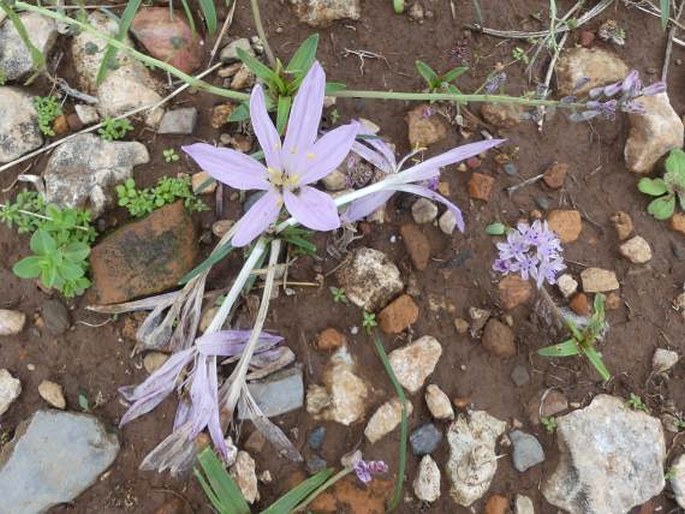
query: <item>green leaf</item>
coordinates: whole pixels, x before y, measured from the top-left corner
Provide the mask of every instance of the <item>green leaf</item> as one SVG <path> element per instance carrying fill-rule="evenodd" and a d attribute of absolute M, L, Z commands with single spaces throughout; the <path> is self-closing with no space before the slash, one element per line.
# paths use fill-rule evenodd
<path fill-rule="evenodd" d="M 672 172 L 678 174 L 685 174 L 685 152 L 681 149 L 677 148 L 672 150 L 666 160 L 665 167 L 668 172 Z"/>
<path fill-rule="evenodd" d="M 227 122 L 240 122 L 249 119 L 249 107 L 245 104 L 240 104 L 231 114 L 228 118 Z"/>
<path fill-rule="evenodd" d="M 59 277 L 57 270 L 57 266 L 53 263 L 46 263 L 43 268 L 41 274 L 40 278 L 42 283 L 47 287 L 51 287 L 55 286 L 58 281 Z"/>
<path fill-rule="evenodd" d="M 36 254 L 41 255 L 45 255 L 56 251 L 56 243 L 52 236 L 45 230 L 39 229 L 32 235 L 30 242 L 30 249 Z"/>
<path fill-rule="evenodd" d="M 300 82 L 309 70 L 314 62 L 316 57 L 316 53 L 318 48 L 319 38 L 319 34 L 317 33 L 311 35 L 302 43 L 293 56 L 284 70 L 290 73 L 296 73 Z"/>
<path fill-rule="evenodd" d="M 422 78 L 424 79 L 429 87 L 434 87 L 440 83 L 440 78 L 436 72 L 427 64 L 420 60 L 416 60 L 415 64 L 417 71 Z"/>
<path fill-rule="evenodd" d="M 300 503 L 306 499 L 328 480 L 333 474 L 332 469 L 325 469 L 306 480 L 302 482 L 282 496 L 267 508 L 259 514 L 290 514 Z"/>
<path fill-rule="evenodd" d="M 62 253 L 65 259 L 72 262 L 80 262 L 85 260 L 89 256 L 90 252 L 90 248 L 87 244 L 83 243 L 74 242 L 69 244 L 63 248 Z"/>
<path fill-rule="evenodd" d="M 663 30 L 666 30 L 670 16 L 670 0 L 660 0 L 661 22 Z"/>
<path fill-rule="evenodd" d="M 140 6 L 142 0 L 129 0 L 121 18 L 118 32 L 114 38 L 115 40 L 120 42 L 124 39 L 128 32 L 133 19 Z M 100 85 L 104 79 L 108 71 L 111 64 L 115 58 L 118 50 L 115 47 L 108 45 L 96 77 L 96 85 Z"/>
<path fill-rule="evenodd" d="M 180 0 L 185 13 L 187 19 L 190 26 L 192 35 L 195 36 L 197 33 L 195 22 L 193 18 L 192 12 L 188 3 L 188 0 Z"/>
<path fill-rule="evenodd" d="M 643 193 L 652 196 L 662 196 L 668 192 L 668 188 L 664 180 L 661 178 L 652 179 L 648 178 L 642 178 L 638 183 L 638 189 Z"/>
<path fill-rule="evenodd" d="M 538 355 L 546 357 L 565 357 L 579 355 L 581 351 L 575 339 L 569 339 L 564 342 L 542 348 L 537 351 Z"/>
<path fill-rule="evenodd" d="M 287 122 L 291 107 L 293 98 L 290 96 L 279 96 L 278 100 L 277 109 L 277 121 L 276 126 L 278 133 L 282 135 L 286 127 Z"/>
<path fill-rule="evenodd" d="M 282 79 L 271 69 L 257 59 L 240 48 L 238 48 L 237 51 L 238 56 L 243 63 L 258 77 L 264 81 L 270 89 L 280 89 L 280 86 L 284 86 Z"/>
<path fill-rule="evenodd" d="M 205 20 L 206 25 L 208 30 L 211 35 L 216 31 L 217 27 L 217 15 L 214 0 L 198 0 L 199 6 Z"/>
<path fill-rule="evenodd" d="M 184 285 L 196 276 L 210 268 L 215 264 L 227 256 L 233 249 L 230 243 L 227 244 L 218 249 L 214 252 L 206 259 L 183 277 L 179 280 L 179 285 Z"/>
<path fill-rule="evenodd" d="M 74 263 L 65 260 L 57 270 L 59 275 L 66 281 L 73 281 L 83 277 L 85 273 L 84 269 L 80 266 Z"/>
<path fill-rule="evenodd" d="M 36 278 L 41 274 L 44 264 L 44 259 L 39 256 L 30 256 L 21 260 L 14 265 L 12 269 L 13 273 L 17 276 L 25 279 Z"/>
<path fill-rule="evenodd" d="M 442 77 L 442 81 L 447 82 L 451 82 L 468 71 L 470 69 L 466 66 L 459 66 L 452 69 L 445 73 Z"/>
<path fill-rule="evenodd" d="M 325 94 L 327 95 L 331 95 L 338 92 L 345 90 L 347 87 L 344 83 L 332 82 L 327 82 L 325 88 Z"/>
<path fill-rule="evenodd" d="M 195 468 L 194 473 L 196 477 L 209 497 L 213 504 L 220 514 L 250 514 L 250 509 L 238 487 L 226 470 L 221 462 L 210 448 L 206 448 L 198 455 L 197 459 L 201 469 Z"/>
<path fill-rule="evenodd" d="M 610 380 L 611 375 L 602 360 L 600 355 L 594 347 L 590 347 L 583 350 L 585 355 L 598 372 L 604 381 Z"/>
<path fill-rule="evenodd" d="M 654 200 L 648 205 L 647 212 L 660 221 L 668 219 L 672 216 L 675 209 L 676 201 L 674 195 L 667 195 Z"/>
<path fill-rule="evenodd" d="M 497 236 L 505 234 L 507 227 L 500 222 L 496 222 L 488 225 L 485 229 L 485 231 L 488 235 Z"/>

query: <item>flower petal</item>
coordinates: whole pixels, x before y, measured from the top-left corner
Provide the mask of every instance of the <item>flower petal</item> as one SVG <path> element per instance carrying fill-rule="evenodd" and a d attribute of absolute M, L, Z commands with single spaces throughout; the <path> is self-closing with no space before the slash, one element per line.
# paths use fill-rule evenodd
<path fill-rule="evenodd" d="M 397 190 L 425 197 L 438 202 L 446 206 L 448 210 L 452 212 L 455 217 L 457 228 L 463 233 L 465 229 L 465 225 L 462 212 L 457 206 L 436 192 L 426 187 L 412 184 L 408 184 L 406 185 L 401 185 L 397 186 Z"/>
<path fill-rule="evenodd" d="M 266 190 L 270 188 L 266 169 L 262 164 L 248 156 L 235 150 L 224 148 L 218 148 L 205 143 L 196 143 L 196 144 L 181 147 L 200 167 L 215 179 L 236 189 L 245 190 L 253 189 Z"/>
<path fill-rule="evenodd" d="M 396 171 L 394 167 L 396 163 L 387 160 L 386 156 L 375 150 L 366 146 L 365 144 L 355 141 L 352 146 L 352 151 L 366 161 L 373 165 L 373 166 L 387 174 L 393 173 Z"/>
<path fill-rule="evenodd" d="M 326 176 L 340 165 L 349 153 L 358 131 L 359 125 L 356 121 L 352 123 L 339 127 L 327 133 L 314 144 L 307 152 L 302 154 L 295 160 L 296 172 L 299 172 L 300 185 L 312 184 Z"/>
<path fill-rule="evenodd" d="M 386 190 L 371 194 L 358 200 L 352 202 L 341 217 L 342 221 L 346 223 L 357 221 L 368 216 L 381 207 L 392 197 L 395 192 L 394 190 Z"/>
<path fill-rule="evenodd" d="M 303 186 L 296 195 L 287 189 L 284 193 L 284 199 L 286 207 L 290 214 L 300 223 L 309 229 L 320 231 L 328 231 L 340 227 L 340 221 L 335 203 L 329 195 L 309 186 Z"/>
<path fill-rule="evenodd" d="M 238 222 L 235 234 L 231 242 L 233 247 L 241 247 L 247 245 L 264 232 L 269 226 L 277 220 L 282 204 L 281 197 L 276 191 L 272 189 L 265 194 L 258 200 Z"/>
<path fill-rule="evenodd" d="M 276 170 L 282 170 L 281 153 L 281 139 L 267 111 L 263 90 L 261 85 L 257 84 L 253 89 L 250 99 L 250 116 L 253 129 L 262 149 L 264 153 L 267 166 Z"/>
<path fill-rule="evenodd" d="M 282 157 L 285 171 L 296 171 L 292 166 L 299 152 L 306 152 L 313 144 L 317 136 L 322 112 L 326 79 L 324 71 L 319 63 L 315 62 L 304 79 L 294 99 L 286 131 L 283 147 Z"/>

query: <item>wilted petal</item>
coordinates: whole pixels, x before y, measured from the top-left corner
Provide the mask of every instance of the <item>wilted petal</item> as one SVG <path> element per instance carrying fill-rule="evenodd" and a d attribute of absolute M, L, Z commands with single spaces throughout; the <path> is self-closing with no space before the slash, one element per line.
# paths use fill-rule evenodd
<path fill-rule="evenodd" d="M 247 245 L 260 235 L 273 223 L 277 220 L 282 204 L 282 200 L 279 194 L 274 190 L 270 190 L 259 199 L 238 222 L 235 234 L 231 242 L 233 247 L 241 247 Z"/>
<path fill-rule="evenodd" d="M 241 354 L 252 333 L 252 330 L 228 330 L 205 334 L 196 340 L 196 346 L 200 354 L 210 356 L 232 357 Z M 283 341 L 283 337 L 271 334 L 267 332 L 262 332 L 259 337 L 255 352 L 256 353 L 269 349 Z"/>
<path fill-rule="evenodd" d="M 465 229 L 465 225 L 462 212 L 458 207 L 438 193 L 426 187 L 412 184 L 405 185 L 401 185 L 397 186 L 397 190 L 425 197 L 432 200 L 440 203 L 447 207 L 448 210 L 451 211 L 455 218 L 457 227 L 463 233 Z"/>
<path fill-rule="evenodd" d="M 231 149 L 215 147 L 205 143 L 198 143 L 182 147 L 182 150 L 195 160 L 198 165 L 211 176 L 217 180 L 234 188 L 242 190 L 256 189 L 265 190 L 270 188 L 266 169 L 261 163 L 242 153 Z"/>
<path fill-rule="evenodd" d="M 354 222 L 362 219 L 370 215 L 385 204 L 392 196 L 396 192 L 393 190 L 386 190 L 371 194 L 358 200 L 352 202 L 341 217 L 343 222 L 348 223 Z"/>
<path fill-rule="evenodd" d="M 253 129 L 263 151 L 267 165 L 271 168 L 278 170 L 282 170 L 281 153 L 281 139 L 267 111 L 263 90 L 261 85 L 257 84 L 253 89 L 250 99 L 250 116 Z"/>
<path fill-rule="evenodd" d="M 325 72 L 317 60 L 312 66 L 303 81 L 294 99 L 286 131 L 282 156 L 284 166 L 286 171 L 297 172 L 292 165 L 300 152 L 306 152 L 313 144 L 317 136 L 322 112 L 325 88 Z"/>
<path fill-rule="evenodd" d="M 328 231 L 340 227 L 340 221 L 335 203 L 329 195 L 309 186 L 303 186 L 296 194 L 288 190 L 284 191 L 284 199 L 286 207 L 290 214 L 301 224 L 310 229 L 320 231 Z"/>
<path fill-rule="evenodd" d="M 351 150 L 355 153 L 378 169 L 387 174 L 395 173 L 396 169 L 396 162 L 389 162 L 384 155 L 374 149 L 370 148 L 359 142 L 355 141 L 352 146 Z"/>
<path fill-rule="evenodd" d="M 666 83 L 662 81 L 658 81 L 644 88 L 641 92 L 642 95 L 647 96 L 653 96 L 661 93 L 666 91 Z"/>
<path fill-rule="evenodd" d="M 295 173 L 299 175 L 301 185 L 311 184 L 321 179 L 338 167 L 349 153 L 358 131 L 359 123 L 353 122 L 337 128 L 327 133 L 321 138 L 305 153 L 300 154 L 295 161 Z"/>

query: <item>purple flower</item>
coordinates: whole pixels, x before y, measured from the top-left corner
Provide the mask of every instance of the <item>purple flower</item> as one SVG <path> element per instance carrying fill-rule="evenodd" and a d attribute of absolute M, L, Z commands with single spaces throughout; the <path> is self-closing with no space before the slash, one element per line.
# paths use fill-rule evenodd
<path fill-rule="evenodd" d="M 545 281 L 551 284 L 555 284 L 558 273 L 566 268 L 562 255 L 561 242 L 555 233 L 548 228 L 547 223 L 537 220 L 531 225 L 520 223 L 516 229 L 509 231 L 505 242 L 497 244 L 499 254 L 493 265 L 493 271 L 504 274 L 517 274 L 525 280 L 533 277 L 539 289 Z"/>
<path fill-rule="evenodd" d="M 485 84 L 485 89 L 487 94 L 493 94 L 499 90 L 507 81 L 507 73 L 503 72 L 497 72 L 489 77 Z"/>
<path fill-rule="evenodd" d="M 240 190 L 260 189 L 266 192 L 238 222 L 236 233 L 231 242 L 234 247 L 246 246 L 278 219 L 283 203 L 291 215 L 301 224 L 313 230 L 326 231 L 339 227 L 340 221 L 335 203 L 329 195 L 310 186 L 334 170 L 348 154 L 357 134 L 358 124 L 354 122 L 330 131 L 317 141 L 318 129 L 324 100 L 325 74 L 319 63 L 315 62 L 303 81 L 295 97 L 283 143 L 268 114 L 263 89 L 259 84 L 254 87 L 250 100 L 250 115 L 253 128 L 265 155 L 266 165 L 237 151 L 201 143 L 182 147 L 202 169 L 221 182 Z"/>
<path fill-rule="evenodd" d="M 367 484 L 370 482 L 375 474 L 387 473 L 389 467 L 382 461 L 367 461 L 360 459 L 352 467 L 357 477 L 362 483 Z"/>

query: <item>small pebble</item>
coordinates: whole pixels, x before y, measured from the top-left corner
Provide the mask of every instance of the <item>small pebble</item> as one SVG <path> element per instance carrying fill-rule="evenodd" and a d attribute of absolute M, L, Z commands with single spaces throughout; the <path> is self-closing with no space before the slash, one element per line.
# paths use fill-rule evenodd
<path fill-rule="evenodd" d="M 322 446 L 326 431 L 325 427 L 315 427 L 310 433 L 308 439 L 308 443 L 309 447 L 313 450 L 318 450 Z"/>
<path fill-rule="evenodd" d="M 535 201 L 538 206 L 539 207 L 544 210 L 548 210 L 550 205 L 550 201 L 547 197 L 543 196 L 539 196 L 537 197 L 536 197 Z"/>
<path fill-rule="evenodd" d="M 521 364 L 517 364 L 514 368 L 511 374 L 511 378 L 514 383 L 517 387 L 521 387 L 528 384 L 530 381 L 530 376 L 525 366 Z"/>
<path fill-rule="evenodd" d="M 63 390 L 61 385 L 51 381 L 44 380 L 39 384 L 38 389 L 39 395 L 50 405 L 58 409 L 65 409 L 66 405 L 66 401 L 64 397 Z"/>
<path fill-rule="evenodd" d="M 508 162 L 504 164 L 503 168 L 506 175 L 511 176 L 515 176 L 518 174 L 518 170 L 516 165 L 512 162 Z"/>
<path fill-rule="evenodd" d="M 432 423 L 428 423 L 414 430 L 410 436 L 410 442 L 414 455 L 419 456 L 430 454 L 436 450 L 442 440 L 443 436 L 442 432 Z"/>

